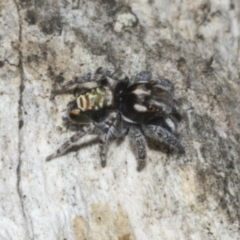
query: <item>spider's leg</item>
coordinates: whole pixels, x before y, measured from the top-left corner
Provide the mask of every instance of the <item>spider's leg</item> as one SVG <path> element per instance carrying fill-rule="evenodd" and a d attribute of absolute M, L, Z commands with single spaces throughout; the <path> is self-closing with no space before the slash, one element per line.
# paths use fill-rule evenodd
<path fill-rule="evenodd" d="M 137 156 L 138 163 L 137 170 L 140 171 L 145 167 L 146 163 L 146 154 L 147 156 L 146 149 L 146 141 L 144 136 L 139 128 L 135 126 L 132 126 L 129 131 L 131 142 L 133 145 L 135 149 Z"/>
<path fill-rule="evenodd" d="M 109 138 L 107 135 L 109 134 L 102 134 L 99 139 L 100 154 L 101 166 L 104 167 L 106 166 L 106 158 L 108 147 L 107 142 L 108 144 Z"/>
<path fill-rule="evenodd" d="M 179 123 L 182 119 L 182 116 L 181 115 L 178 111 L 175 106 L 173 106 L 171 115 L 175 118 L 173 119 L 176 119 Z"/>
<path fill-rule="evenodd" d="M 119 131 L 113 126 L 112 126 L 108 129 L 110 130 L 106 133 L 104 133 L 100 136 L 99 140 L 100 152 L 101 166 L 104 167 L 106 166 L 106 158 L 108 147 L 108 142 L 113 139 L 118 138 L 120 138 L 124 136 L 126 132 L 126 130 L 125 129 L 120 132 L 120 134 L 116 134 L 117 132 L 119 133 Z"/>
<path fill-rule="evenodd" d="M 99 75 L 105 76 L 112 77 L 112 75 L 110 71 L 101 67 L 100 67 L 95 71 L 95 75 L 101 74 Z"/>
<path fill-rule="evenodd" d="M 145 135 L 150 138 L 158 141 L 162 141 L 171 146 L 178 149 L 181 154 L 183 154 L 185 153 L 185 149 L 184 148 L 181 144 L 179 140 L 176 136 L 166 129 L 160 126 L 152 125 L 142 125 L 142 129 Z"/>
<path fill-rule="evenodd" d="M 172 93 L 174 92 L 174 86 L 171 81 L 163 77 L 162 77 L 159 76 L 155 78 L 150 81 L 151 84 L 155 86 L 154 87 L 166 90 Z"/>
<path fill-rule="evenodd" d="M 138 74 L 137 74 L 133 80 L 134 83 L 139 82 L 143 82 L 141 81 L 145 82 L 150 80 L 152 76 L 151 72 L 147 71 L 143 71 L 141 72 Z"/>
<path fill-rule="evenodd" d="M 124 126 L 119 113 L 117 116 L 115 114 L 115 118 L 109 119 L 108 117 L 108 121 L 105 121 L 105 130 L 101 135 L 99 139 L 100 152 L 101 166 L 104 167 L 106 166 L 106 157 L 108 148 L 108 144 L 109 140 L 111 140 L 115 138 L 119 138 L 123 137 L 126 133 L 127 130 Z"/>
<path fill-rule="evenodd" d="M 102 78 L 106 80 L 107 84 L 113 87 L 120 81 L 126 82 L 128 85 L 129 81 L 129 78 L 123 73 L 118 69 L 114 72 L 113 73 L 106 69 L 104 69 L 101 67 L 97 69 L 95 73 L 95 76 L 102 76 Z"/>
<path fill-rule="evenodd" d="M 108 77 L 114 80 L 115 81 L 119 81 L 121 73 L 118 68 L 114 73 L 113 71 L 113 73 L 108 70 L 101 67 L 100 67 L 96 70 L 95 75 L 95 76 L 99 76 L 98 75 L 105 77 Z"/>
<path fill-rule="evenodd" d="M 68 82 L 61 86 L 61 88 L 57 89 L 53 89 L 51 92 L 52 98 L 53 98 L 58 94 L 60 94 L 69 92 L 73 91 L 72 92 L 77 89 L 85 89 L 87 90 L 98 87 L 103 82 L 99 81 L 101 80 L 101 77 L 97 76 L 95 76 L 92 78 L 90 73 L 89 72 L 86 76 L 80 77 L 76 77 L 72 80 Z"/>
<path fill-rule="evenodd" d="M 65 153 L 68 149 L 72 147 L 74 143 L 80 139 L 83 136 L 88 133 L 93 131 L 95 127 L 93 123 L 90 124 L 85 126 L 80 130 L 78 131 L 73 135 L 72 135 L 70 139 L 60 146 L 53 154 L 49 155 L 46 159 L 46 161 L 49 161 L 55 158 L 60 156 Z"/>
<path fill-rule="evenodd" d="M 99 129 L 100 129 L 102 133 L 100 134 L 99 141 L 100 152 L 101 166 L 104 167 L 106 166 L 106 160 L 107 148 L 107 144 L 110 138 L 113 138 L 112 134 L 112 130 L 110 130 L 113 124 L 116 119 L 116 112 L 112 112 L 107 118 L 104 122 L 98 123 L 96 125 L 96 130 Z"/>

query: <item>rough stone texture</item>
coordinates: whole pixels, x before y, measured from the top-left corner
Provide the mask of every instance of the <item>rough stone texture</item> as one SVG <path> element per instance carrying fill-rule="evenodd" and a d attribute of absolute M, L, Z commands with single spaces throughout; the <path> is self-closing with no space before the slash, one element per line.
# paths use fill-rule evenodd
<path fill-rule="evenodd" d="M 240 112 L 239 47 L 240 3 L 236 0 L 199 0 L 195 1 L 183 0 L 130 0 L 126 1 L 110 0 L 93 1 L 67 0 L 0 0 L 0 222 L 0 239 L 50 239 L 122 240 L 175 239 L 239 239 L 240 155 Z M 148 165 L 141 173 L 136 171 L 136 162 L 127 137 L 122 143 L 111 143 L 108 155 L 108 166 L 104 169 L 100 168 L 97 143 L 89 136 L 82 139 L 81 149 L 70 153 L 49 163 L 44 159 L 71 135 L 62 125 L 61 115 L 72 96 L 58 96 L 53 102 L 49 98 L 51 89 L 62 82 L 93 71 L 100 66 L 113 70 L 119 69 L 128 75 L 133 76 L 138 72 L 146 69 L 170 79 L 175 83 L 176 94 L 183 117 L 180 129 L 182 142 L 186 147 L 186 156 L 180 156 L 176 154 L 168 155 L 154 148 L 148 150 Z"/>

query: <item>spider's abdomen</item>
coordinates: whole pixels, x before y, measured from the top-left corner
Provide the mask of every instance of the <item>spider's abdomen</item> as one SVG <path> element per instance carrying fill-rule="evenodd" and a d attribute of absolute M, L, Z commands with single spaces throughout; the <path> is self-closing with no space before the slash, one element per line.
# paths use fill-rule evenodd
<path fill-rule="evenodd" d="M 77 108 L 81 110 L 81 112 L 83 112 L 91 110 L 99 110 L 104 108 L 113 106 L 114 101 L 113 100 L 113 94 L 112 90 L 108 87 L 106 86 L 101 87 L 95 88 L 88 92 L 79 96 L 76 100 Z"/>

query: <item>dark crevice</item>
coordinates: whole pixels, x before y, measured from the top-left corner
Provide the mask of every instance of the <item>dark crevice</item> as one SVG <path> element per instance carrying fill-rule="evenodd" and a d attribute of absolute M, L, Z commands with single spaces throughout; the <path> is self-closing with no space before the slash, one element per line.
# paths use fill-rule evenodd
<path fill-rule="evenodd" d="M 8 59 L 5 59 L 4 62 L 6 62 L 11 66 L 19 67 L 19 63 L 18 65 L 11 63 L 10 63 Z"/>
<path fill-rule="evenodd" d="M 19 124 L 18 137 L 18 152 L 19 156 L 18 161 L 18 165 L 16 170 L 17 176 L 17 190 L 20 201 L 21 208 L 22 212 L 25 222 L 26 226 L 25 228 L 27 236 L 27 239 L 34 239 L 30 237 L 30 233 L 28 227 L 28 222 L 29 222 L 25 212 L 24 199 L 24 195 L 21 188 L 21 170 L 22 166 L 21 151 L 21 124 Z M 23 101 L 22 97 L 24 89 L 24 81 L 25 77 L 24 76 L 23 63 L 22 58 L 23 60 L 23 55 L 20 47 L 18 47 L 18 51 L 19 61 L 18 66 L 20 78 L 19 94 L 18 109 L 18 118 L 19 122 L 23 122 L 23 111 L 22 109 Z M 22 22 L 20 14 L 20 9 L 17 0 L 14 0 L 18 15 L 19 31 L 19 40 L 18 38 L 19 43 L 18 46 L 20 46 L 22 42 Z M 29 224 L 31 224 L 32 232 L 33 234 L 33 229 L 32 222 Z"/>

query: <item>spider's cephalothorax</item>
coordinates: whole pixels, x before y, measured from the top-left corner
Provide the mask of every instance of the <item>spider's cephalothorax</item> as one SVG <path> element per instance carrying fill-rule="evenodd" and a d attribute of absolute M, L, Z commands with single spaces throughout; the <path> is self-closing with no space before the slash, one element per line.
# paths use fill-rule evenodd
<path fill-rule="evenodd" d="M 179 150 L 180 153 L 184 153 L 184 149 L 177 137 L 176 138 L 177 128 L 176 123 L 179 116 L 174 106 L 173 93 L 173 86 L 171 82 L 164 78 L 160 77 L 152 78 L 151 72 L 140 72 L 131 82 L 126 78 L 119 80 L 108 72 L 99 68 L 93 76 L 89 74 L 84 77 L 76 78 L 61 87 L 63 88 L 51 91 L 54 97 L 57 94 L 74 91 L 80 92 L 77 98 L 68 104 L 66 117 L 64 119 L 67 125 L 75 127 L 76 133 L 55 152 L 47 158 L 47 161 L 62 155 L 78 141 L 81 137 L 87 133 L 91 133 L 99 135 L 101 165 L 104 167 L 106 164 L 107 147 L 109 140 L 114 139 L 122 138 L 128 133 L 135 150 L 138 161 L 138 171 L 142 170 L 146 163 L 146 144 L 145 136 L 158 142 L 162 142 L 174 148 Z"/>

